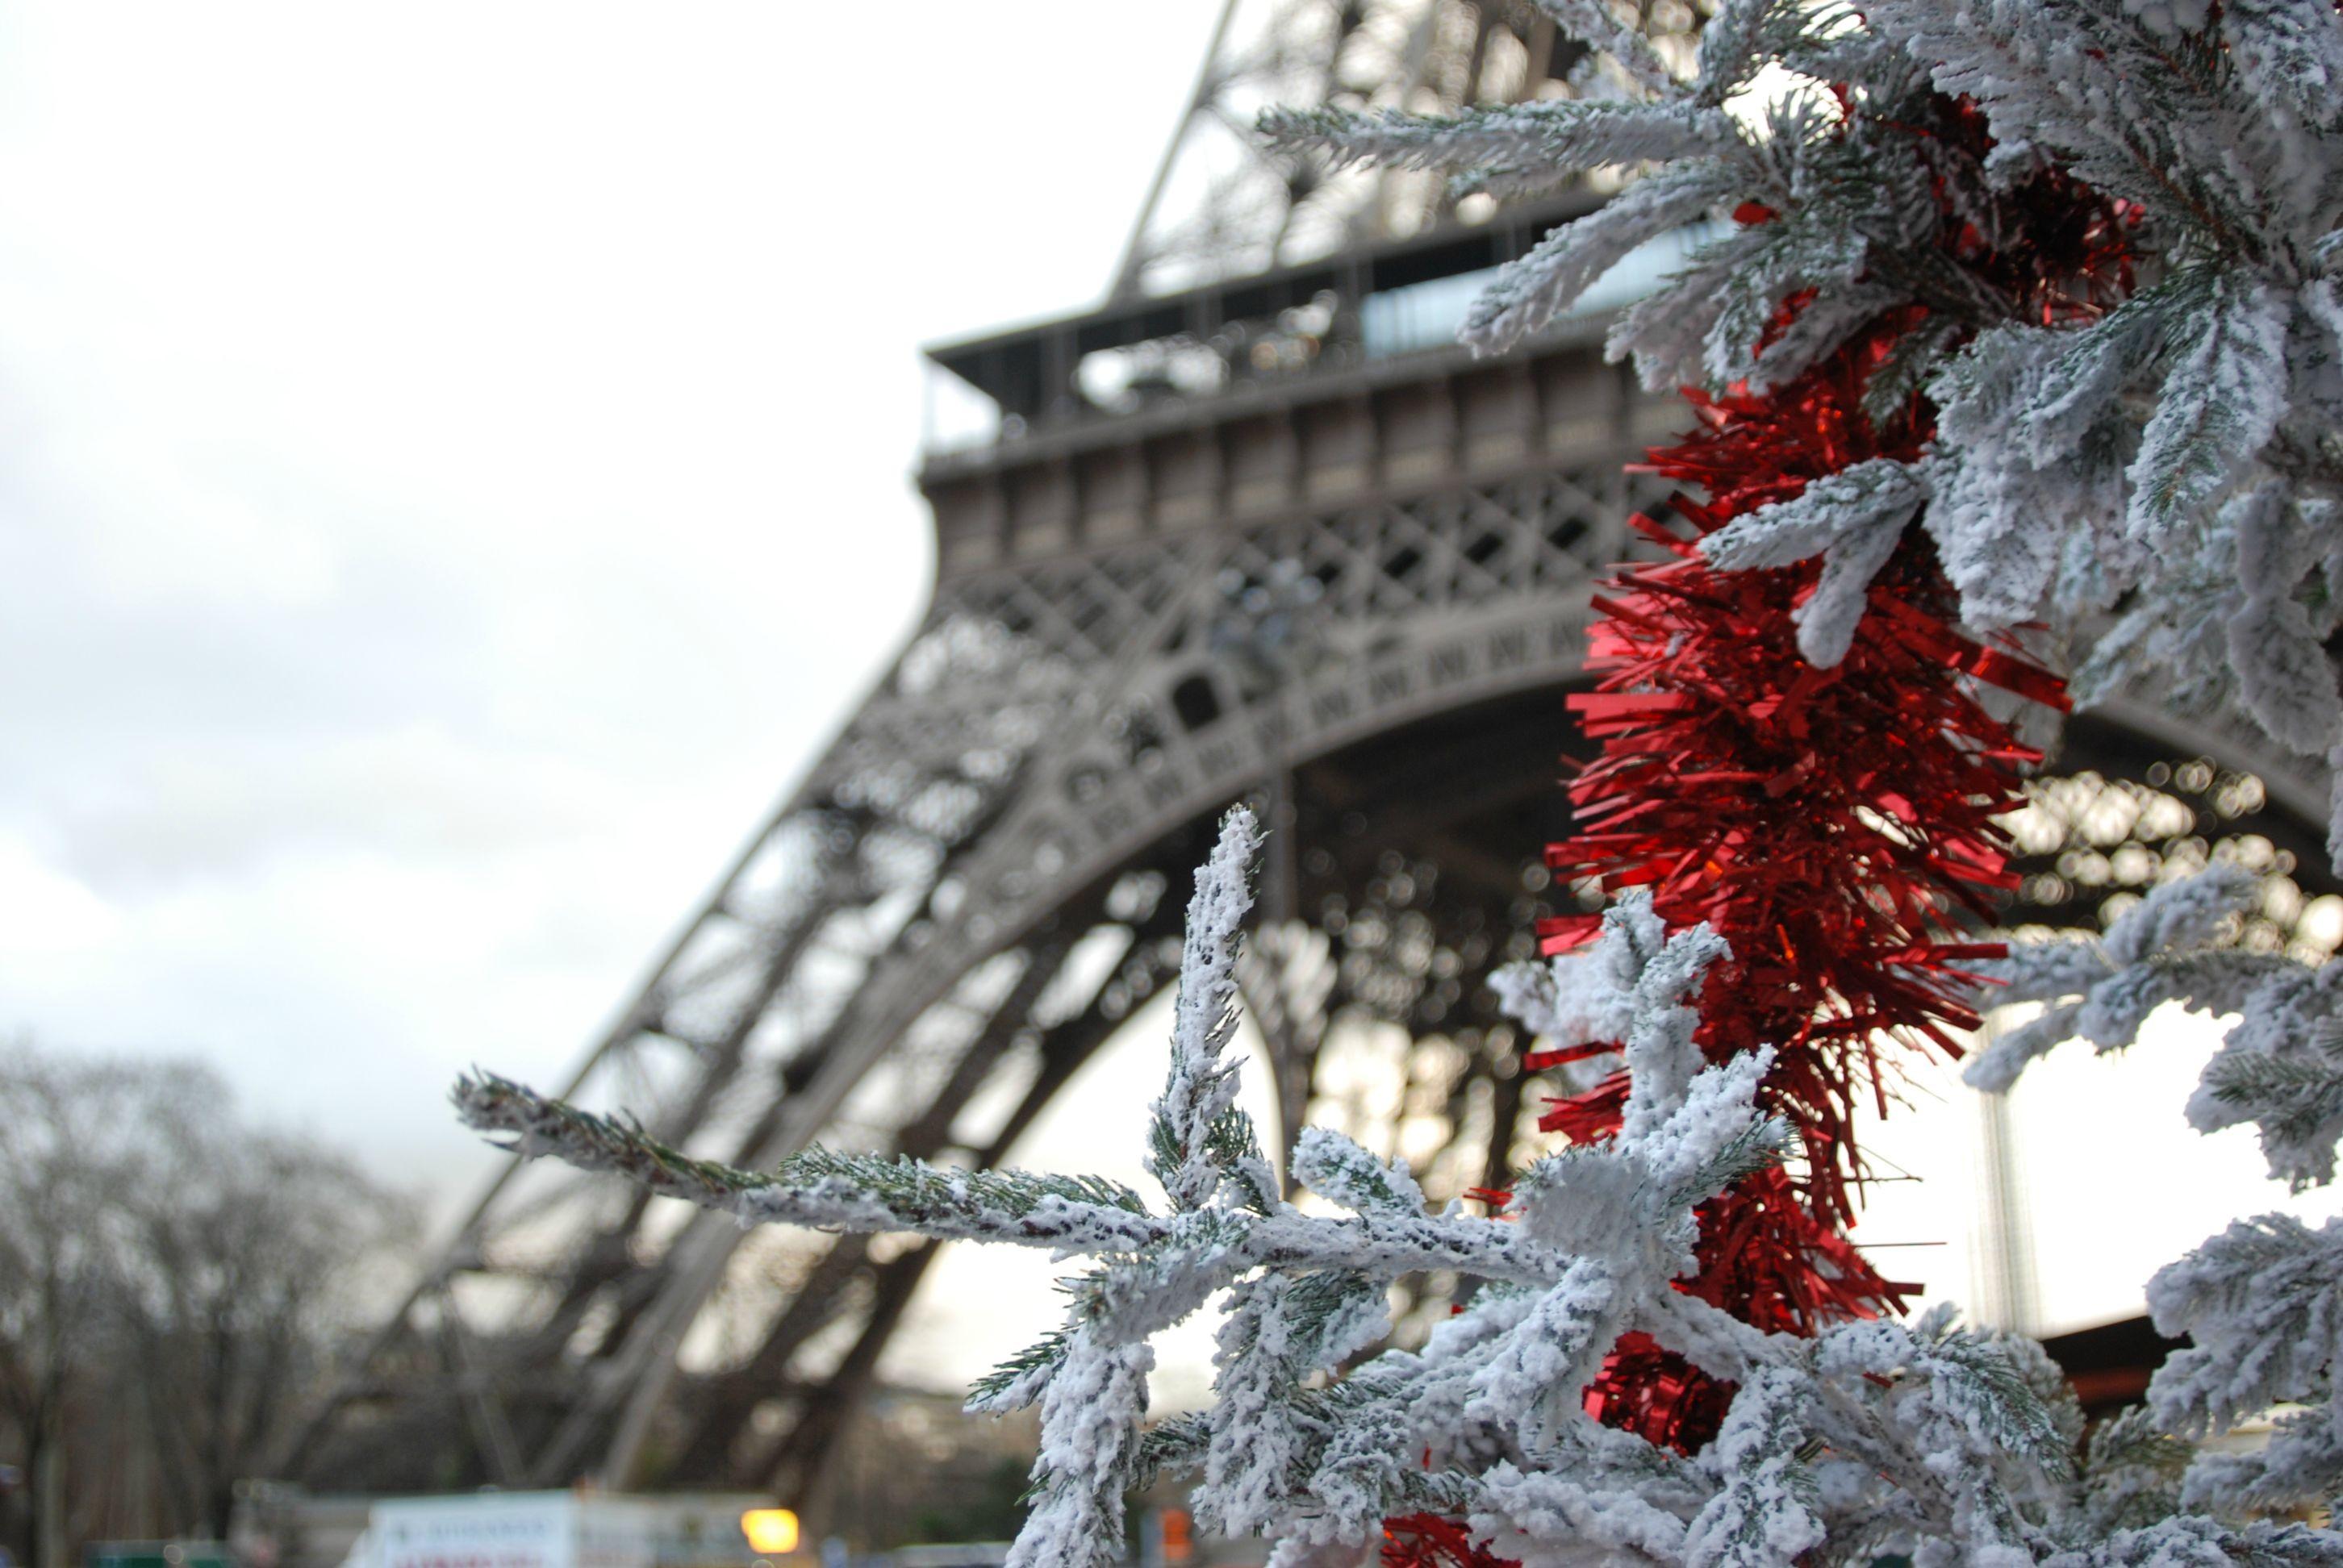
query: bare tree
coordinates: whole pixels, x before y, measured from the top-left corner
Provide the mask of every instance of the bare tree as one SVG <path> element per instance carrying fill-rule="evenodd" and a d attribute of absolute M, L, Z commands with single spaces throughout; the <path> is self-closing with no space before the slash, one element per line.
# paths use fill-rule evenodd
<path fill-rule="evenodd" d="M 20 1045 L 0 1053 L 0 1437 L 22 1450 L 28 1505 L 11 1529 L 34 1568 L 64 1568 L 69 1536 L 225 1534 L 233 1492 L 309 1395 L 340 1338 L 362 1312 L 369 1269 L 412 1237 L 412 1208 L 324 1146 L 245 1122 L 219 1075 L 194 1062 L 69 1060 Z"/>

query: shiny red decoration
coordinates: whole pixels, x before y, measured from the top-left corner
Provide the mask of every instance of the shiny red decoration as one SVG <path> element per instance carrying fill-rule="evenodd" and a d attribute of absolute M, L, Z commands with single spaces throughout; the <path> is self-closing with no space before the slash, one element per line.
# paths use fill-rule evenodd
<path fill-rule="evenodd" d="M 2056 679 L 1949 630 L 1950 595 L 1924 536 L 1910 535 L 1871 590 L 1872 608 L 1839 666 L 1815 669 L 1796 649 L 1795 611 L 1815 588 L 1817 563 L 1764 571 L 1719 571 L 1697 551 L 1698 539 L 1758 506 L 1795 496 L 1810 480 L 1872 457 L 1916 456 L 1917 434 L 1880 441 L 1860 414 L 1862 386 L 1893 339 L 1884 328 L 1774 397 L 1694 400 L 1704 427 L 1681 446 L 1651 454 L 1653 471 L 1704 486 L 1710 501 L 1674 500 L 1675 526 L 1634 519 L 1663 559 L 1625 568 L 1597 598 L 1588 664 L 1597 687 L 1568 699 L 1603 753 L 1567 785 L 1581 830 L 1546 853 L 1558 881 L 1599 886 L 1606 900 L 1640 887 L 1672 929 L 1705 921 L 1734 947 L 1704 999 L 1702 1044 L 1715 1060 L 1767 1044 L 1777 1051 L 1766 1093 L 1802 1132 L 1811 1169 L 1798 1181 L 1817 1221 L 1845 1223 L 1862 1168 L 1848 1127 L 1857 1092 L 1886 1108 L 1883 1039 L 1955 1050 L 1953 1031 L 1974 1027 L 1961 964 L 1998 951 L 1955 939 L 1956 914 L 1991 920 L 1990 893 L 2014 882 L 1993 818 L 2014 804 L 2015 765 L 2037 759 L 1975 700 L 1972 678 L 1989 678 L 2060 703 Z M 1607 1131 L 1624 1088 L 1614 1084 L 1559 1108 L 1547 1125 L 1584 1138 Z M 1592 914 L 1548 920 L 1539 930 L 1546 952 L 1568 951 L 1598 929 Z"/>
<path fill-rule="evenodd" d="M 1435 1513 L 1423 1513 L 1383 1521 L 1384 1543 L 1381 1555 L 1384 1568 L 1519 1568 L 1510 1560 L 1500 1558 L 1474 1542 L 1464 1525 Z"/>
<path fill-rule="evenodd" d="M 1651 470 L 1704 487 L 1705 504 L 1677 497 L 1671 523 L 1635 519 L 1662 558 L 1625 568 L 1598 596 L 1588 662 L 1597 686 L 1570 701 L 1603 752 L 1568 784 L 1581 831 L 1546 853 L 1557 880 L 1616 895 L 1641 887 L 1672 929 L 1705 921 L 1732 945 L 1703 999 L 1700 1045 L 1713 1061 L 1767 1044 L 1776 1052 L 1762 1098 L 1797 1130 L 1805 1157 L 1797 1170 L 1764 1171 L 1701 1208 L 1696 1271 L 1679 1287 L 1771 1331 L 1810 1334 L 1829 1322 L 1895 1310 L 1915 1287 L 1883 1277 L 1844 1234 L 1865 1170 L 1851 1124 L 1859 1095 L 1886 1111 L 1897 1047 L 1957 1053 L 1956 1032 L 1975 1026 L 1964 966 L 2000 950 L 1960 939 L 1957 917 L 1991 920 L 1990 893 L 2013 882 L 1993 817 L 2015 805 L 2016 765 L 2037 759 L 1976 700 L 1980 679 L 2063 705 L 2055 678 L 1949 628 L 1950 595 L 1924 536 L 1909 537 L 1879 578 L 1848 656 L 1828 670 L 1811 667 L 1796 648 L 1795 612 L 1816 588 L 1818 563 L 1765 571 L 1718 571 L 1697 550 L 1699 539 L 1759 506 L 1795 496 L 1810 480 L 1873 457 L 1916 457 L 1925 429 L 1911 417 L 1878 432 L 1862 412 L 1862 391 L 1903 325 L 1891 320 L 1778 395 L 1693 399 L 1701 427 L 1680 446 L 1652 454 Z M 1647 1342 L 1619 1346 L 1586 1395 L 1597 1418 L 1689 1452 L 1715 1432 L 1731 1392 Z M 1583 1142 L 1615 1132 L 1627 1085 L 1620 1076 L 1553 1107 L 1541 1124 Z M 1540 928 L 1546 951 L 1565 952 L 1595 934 L 1592 915 L 1560 917 Z"/>
<path fill-rule="evenodd" d="M 1982 646 L 1953 630 L 1955 598 L 1924 533 L 1912 529 L 1876 580 L 1849 653 L 1835 668 L 1814 668 L 1795 648 L 1796 611 L 1816 590 L 1820 564 L 1730 573 L 1709 567 L 1698 544 L 1734 519 L 1867 457 L 1916 458 L 1933 434 L 1932 412 L 1918 394 L 1876 424 L 1863 407 L 1871 377 L 1926 310 L 1896 309 L 1795 383 L 1763 396 L 1685 394 L 1698 424 L 1682 443 L 1651 453 L 1647 470 L 1705 492 L 1633 522 L 1657 558 L 1623 568 L 1596 597 L 1587 666 L 1597 684 L 1569 702 L 1601 754 L 1567 782 L 1578 831 L 1546 852 L 1558 885 L 1616 896 L 1640 887 L 1672 929 L 1705 921 L 1731 944 L 1702 998 L 1701 1049 L 1714 1061 L 1764 1045 L 1776 1052 L 1760 1097 L 1797 1130 L 1805 1159 L 1751 1177 L 1699 1208 L 1694 1272 L 1676 1286 L 1770 1331 L 1810 1335 L 1829 1323 L 1896 1310 L 1919 1286 L 1885 1278 L 1845 1234 L 1866 1170 L 1851 1125 L 1860 1099 L 1887 1112 L 1901 1051 L 1959 1052 L 1956 1034 L 1976 1026 L 1966 967 L 2003 949 L 1963 938 L 1962 922 L 1992 924 L 1994 895 L 2014 884 L 1995 817 L 2016 804 L 2017 769 L 2040 759 L 1978 703 L 1982 685 L 2064 709 L 2063 683 L 2006 649 Z M 2053 170 L 2006 196 L 1991 240 L 1954 201 L 1941 200 L 1943 253 L 2019 314 L 2050 323 L 2092 315 L 2131 291 L 2130 214 Z M 1735 1392 L 1649 1338 L 1627 1334 L 1583 1393 L 1589 1414 L 1658 1443 L 1694 1452 L 1715 1433 Z M 1421 1514 L 1386 1522 L 1385 1568 L 1508 1568 L 1453 1520 Z M 1552 1106 L 1540 1125 L 1582 1143 L 1615 1135 L 1629 1087 L 1623 1073 Z M 1966 102 L 1937 99 L 1931 125 L 1886 127 L 1941 140 L 1978 159 L 1991 147 L 1982 116 Z M 1585 913 L 1541 923 L 1544 951 L 1565 953 L 1595 935 L 1600 917 Z M 1594 1046 L 1528 1055 L 1529 1071 L 1602 1052 Z M 1733 214 L 1744 225 L 1775 221 L 1772 207 L 1745 201 Z M 1773 332 L 1792 323 L 1812 294 L 1786 299 Z"/>

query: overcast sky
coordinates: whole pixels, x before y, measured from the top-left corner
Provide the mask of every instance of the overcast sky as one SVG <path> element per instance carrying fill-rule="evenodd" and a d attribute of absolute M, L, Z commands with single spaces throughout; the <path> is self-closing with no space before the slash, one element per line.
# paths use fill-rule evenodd
<path fill-rule="evenodd" d="M 66 0 L 0 8 L 0 1025 L 69 1050 L 193 1053 L 220 1065 L 260 1114 L 338 1141 L 394 1182 L 450 1201 L 479 1181 L 492 1156 L 447 1113 L 444 1086 L 468 1063 L 554 1081 L 755 822 L 872 680 L 923 604 L 931 563 L 926 514 L 909 481 L 921 434 L 920 344 L 1095 301 L 1192 79 L 1218 0 L 817 6 L 778 3 L 127 5 Z M 956 1376 L 1056 1311 L 1042 1266 L 980 1346 L 912 1370 Z"/>
<path fill-rule="evenodd" d="M 0 13 L 0 1021 L 62 1047 L 202 1053 L 270 1112 L 301 1118 L 418 1181 L 477 1161 L 438 1100 L 451 1071 L 476 1060 L 553 1077 L 878 668 L 924 601 L 930 544 L 910 476 L 920 434 L 920 343 L 1095 299 L 1198 61 L 1214 4 L 794 5 L 118 5 L 68 0 Z"/>
<path fill-rule="evenodd" d="M 555 1081 L 731 851 L 876 673 L 925 598 L 927 518 L 908 482 L 920 434 L 920 343 L 1089 304 L 1101 291 L 1202 52 L 1217 2 L 674 5 L 60 3 L 0 9 L 0 1024 L 74 1051 L 192 1052 L 219 1064 L 261 1113 L 336 1139 L 397 1184 L 448 1195 L 477 1181 L 489 1156 L 447 1117 L 443 1086 L 468 1063 Z M 2068 1324 L 2124 1310 L 2147 1266 L 2258 1195 L 2249 1145 L 2200 1157 L 2174 1118 L 2200 1040 L 2127 1087 L 2080 1062 L 2032 1111 L 2050 1317 Z M 899 1370 L 963 1377 L 1052 1314 L 1046 1261 L 952 1257 L 914 1312 Z M 1868 1235 L 1925 1242 L 1931 1294 L 1965 1292 L 1969 1111 L 1947 1104 L 1914 1147 L 1936 1149 L 1936 1198 L 1896 1188 Z M 1151 1043 L 1099 1062 L 1030 1140 L 1030 1159 L 1096 1158 L 1125 1174 Z M 2078 1131 L 2157 1117 L 2163 1230 L 2097 1224 L 2113 1167 Z M 1202 1339 L 1171 1358 L 1201 1377 Z"/>

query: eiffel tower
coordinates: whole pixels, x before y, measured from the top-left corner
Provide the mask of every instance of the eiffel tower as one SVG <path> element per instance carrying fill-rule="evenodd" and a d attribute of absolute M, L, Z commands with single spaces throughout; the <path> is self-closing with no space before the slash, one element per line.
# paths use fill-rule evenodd
<path fill-rule="evenodd" d="M 1179 905 L 1214 817 L 1235 798 L 1260 800 L 1277 829 L 1244 999 L 1267 1044 L 1289 1143 L 1338 1037 L 1361 1022 L 1407 1031 L 1402 1126 L 1351 1130 L 1408 1153 L 1435 1199 L 1500 1181 L 1534 1147 L 1539 1094 L 1481 981 L 1570 890 L 1548 887 L 1536 850 L 1567 825 L 1554 776 L 1572 737 L 1558 695 L 1578 678 L 1594 579 L 1629 549 L 1624 518 L 1652 499 L 1621 466 L 1679 419 L 1601 357 L 1602 302 L 1503 359 L 1471 361 L 1449 339 L 1481 277 L 1601 194 L 1567 187 L 1532 206 L 1454 205 L 1429 181 L 1267 162 L 1242 134 L 1262 103 L 1390 103 L 1423 109 L 1567 92 L 1578 53 L 1534 6 L 1493 0 L 1232 0 L 1101 308 L 930 350 L 933 367 L 979 418 L 959 441 L 938 437 L 919 476 L 937 528 L 938 581 L 921 626 L 850 722 L 756 831 L 561 1091 L 587 1103 L 625 1109 L 691 1153 L 762 1166 L 816 1140 L 981 1164 L 1003 1160 L 1051 1099 L 1176 967 Z M 450 1242 L 287 1454 L 283 1473 L 327 1487 L 727 1485 L 807 1499 L 936 1251 L 829 1236 L 753 1235 L 603 1182 L 514 1164 L 489 1181 Z M 2073 923 L 2147 876 L 2122 851 L 2165 856 L 2188 834 L 2258 846 L 2297 901 L 2320 891 L 2320 781 L 2240 738 L 2121 706 L 2068 733 L 2069 783 L 2034 827 L 2026 895 L 2035 919 Z M 2268 941 L 2297 940 L 2278 910 Z"/>

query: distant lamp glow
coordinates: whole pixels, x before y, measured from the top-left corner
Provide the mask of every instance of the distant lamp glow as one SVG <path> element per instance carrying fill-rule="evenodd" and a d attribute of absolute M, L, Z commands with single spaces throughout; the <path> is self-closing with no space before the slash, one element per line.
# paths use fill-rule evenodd
<path fill-rule="evenodd" d="M 796 1550 L 799 1540 L 799 1521 L 795 1512 L 785 1509 L 757 1509 L 744 1512 L 740 1518 L 741 1528 L 751 1548 L 759 1554 L 769 1555 L 786 1554 Z"/>

